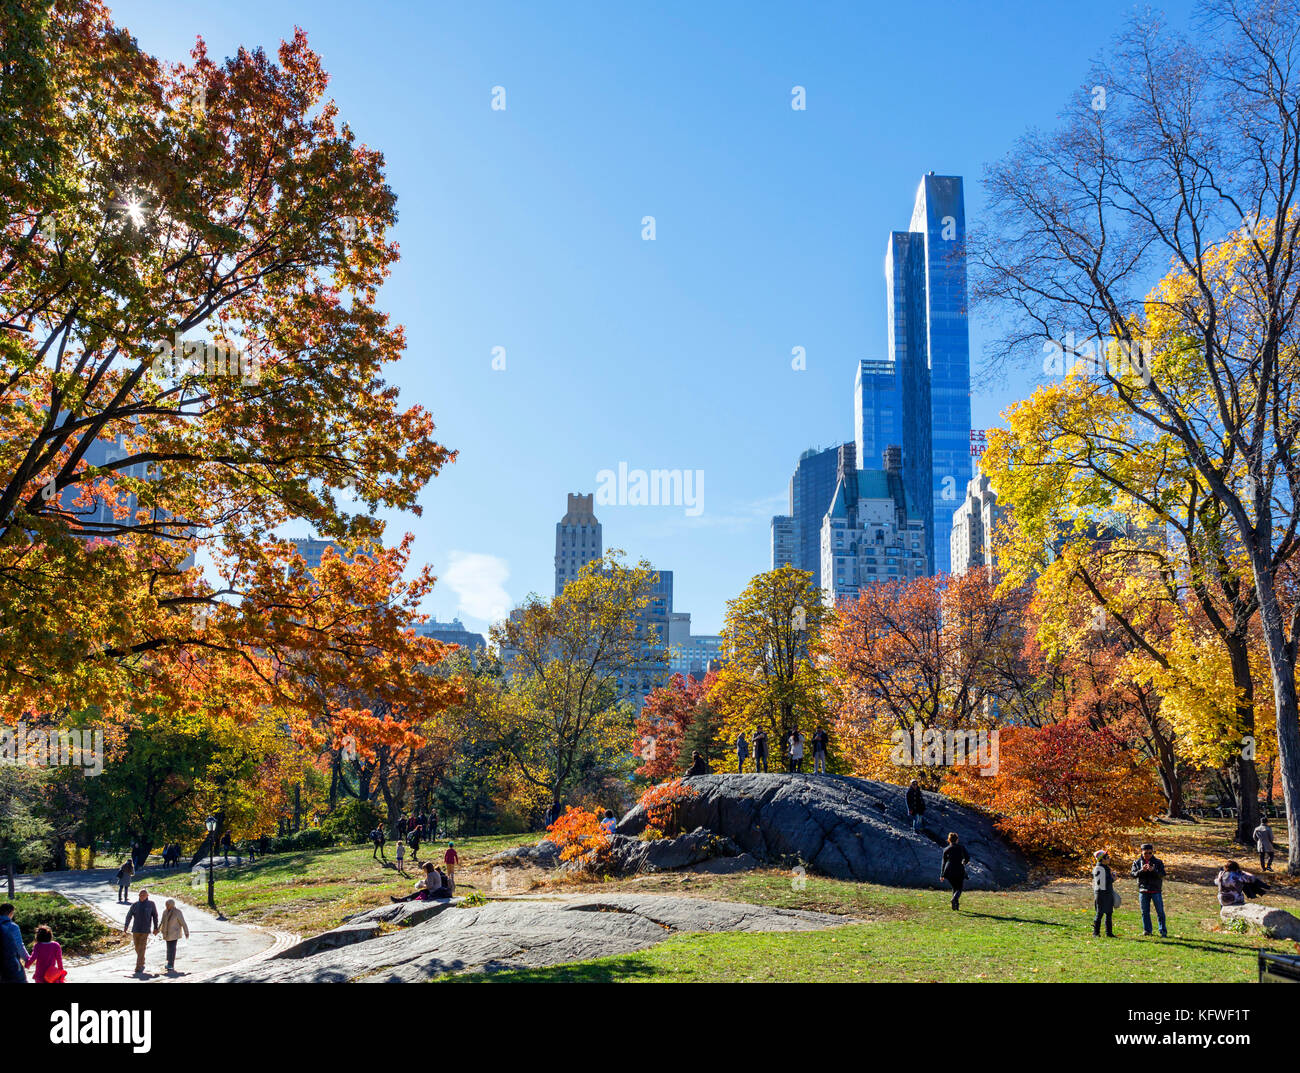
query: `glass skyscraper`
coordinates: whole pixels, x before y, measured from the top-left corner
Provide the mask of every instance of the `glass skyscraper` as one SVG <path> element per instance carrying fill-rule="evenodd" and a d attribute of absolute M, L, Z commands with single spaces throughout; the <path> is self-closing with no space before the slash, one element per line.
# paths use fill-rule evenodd
<path fill-rule="evenodd" d="M 972 473 L 970 454 L 970 375 L 963 179 L 930 173 L 922 178 L 917 193 L 909 232 L 892 232 L 885 257 L 889 347 L 901 409 L 901 441 L 905 485 L 917 504 L 928 503 L 926 541 L 927 557 L 933 572 L 950 572 L 950 521 Z"/>
<path fill-rule="evenodd" d="M 884 452 L 887 447 L 902 444 L 902 403 L 894 361 L 863 360 L 859 363 L 855 380 L 854 405 L 856 455 L 859 469 L 882 469 L 884 465 Z"/>
<path fill-rule="evenodd" d="M 802 454 L 789 485 L 789 514 L 772 518 L 773 568 L 777 568 L 787 561 L 795 568 L 812 572 L 814 584 L 821 588 L 821 531 L 822 523 L 836 490 L 838 469 L 846 463 L 854 466 L 855 444 L 849 443 L 823 450 L 809 449 Z"/>

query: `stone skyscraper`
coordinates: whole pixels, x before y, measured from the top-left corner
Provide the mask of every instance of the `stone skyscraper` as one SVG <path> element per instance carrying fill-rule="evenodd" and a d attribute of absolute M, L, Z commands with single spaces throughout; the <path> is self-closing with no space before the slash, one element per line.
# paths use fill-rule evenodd
<path fill-rule="evenodd" d="M 571 494 L 567 495 L 567 511 L 556 527 L 555 574 L 555 594 L 559 595 L 567 584 L 576 579 L 584 566 L 603 556 L 603 538 L 601 525 L 593 513 L 594 494 Z"/>

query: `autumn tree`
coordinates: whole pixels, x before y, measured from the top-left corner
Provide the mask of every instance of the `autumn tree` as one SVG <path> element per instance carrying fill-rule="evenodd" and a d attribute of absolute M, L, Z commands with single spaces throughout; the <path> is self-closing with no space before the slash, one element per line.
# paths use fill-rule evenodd
<path fill-rule="evenodd" d="M 748 735 L 761 726 L 771 734 L 773 756 L 779 756 L 780 744 L 796 728 L 807 737 L 827 718 L 828 704 L 825 678 L 814 652 L 829 613 L 809 572 L 787 566 L 756 575 L 739 596 L 728 602 L 722 638 L 727 660 L 708 691 L 708 701 L 722 717 L 722 735 L 730 745 L 742 732 Z"/>
<path fill-rule="evenodd" d="M 1300 303 L 1300 94 L 1300 7 L 1294 0 L 1216 1 L 1203 7 L 1218 32 L 1193 40 L 1142 14 L 1104 55 L 1053 131 L 1029 133 L 988 175 L 988 229 L 974 250 L 976 299 L 993 302 L 1009 328 L 1000 356 L 1027 349 L 1037 356 L 1067 340 L 1095 339 L 1119 347 L 1122 362 L 1100 361 L 1094 374 L 1141 428 L 1140 449 L 1163 436 L 1173 443 L 1226 516 L 1253 582 L 1272 682 L 1278 757 L 1289 828 L 1289 871 L 1300 874 L 1300 725 L 1294 664 L 1300 636 L 1300 605 L 1287 601 L 1281 576 L 1296 547 L 1297 491 L 1300 487 L 1297 320 Z"/>
<path fill-rule="evenodd" d="M 648 697 L 637 719 L 636 727 L 637 737 L 636 752 L 642 763 L 635 774 L 656 782 L 678 772 L 682 764 L 683 747 L 697 722 L 708 724 L 707 696 L 715 678 L 714 672 L 699 680 L 690 675 L 674 674 L 667 685 L 654 688 Z M 692 746 L 684 751 L 690 755 Z"/>
<path fill-rule="evenodd" d="M 1023 606 L 1018 591 L 999 593 L 985 570 L 975 570 L 963 576 L 886 580 L 861 589 L 857 599 L 844 601 L 825 635 L 824 647 L 839 690 L 836 726 L 840 744 L 855 772 L 888 781 L 917 778 L 934 782 L 940 773 L 899 769 L 894 760 L 899 740 L 911 741 L 916 730 L 974 730 L 996 725 L 1009 667 L 1017 660 L 1022 643 L 1018 629 Z"/>
<path fill-rule="evenodd" d="M 550 601 L 534 597 L 492 629 L 492 641 L 501 653 L 504 681 L 497 690 L 486 689 L 481 698 L 497 731 L 497 741 L 522 781 L 544 793 L 554 806 L 581 780 L 596 778 L 602 770 L 625 767 L 633 752 L 635 710 L 621 695 L 620 685 L 651 667 L 657 674 L 665 659 L 662 641 L 644 621 L 654 575 L 647 561 L 629 568 L 615 549 L 588 565 Z"/>

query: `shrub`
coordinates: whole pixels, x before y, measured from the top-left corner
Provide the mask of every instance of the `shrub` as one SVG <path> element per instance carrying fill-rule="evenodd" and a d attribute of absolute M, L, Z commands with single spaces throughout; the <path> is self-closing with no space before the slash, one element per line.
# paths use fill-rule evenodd
<path fill-rule="evenodd" d="M 666 834 L 679 833 L 680 806 L 698 796 L 698 792 L 687 784 L 680 777 L 650 788 L 643 793 L 638 802 L 645 811 L 649 825 L 657 828 Z"/>
<path fill-rule="evenodd" d="M 348 798 L 339 803 L 322 822 L 320 830 L 337 843 L 352 844 L 368 842 L 371 831 L 377 826 L 386 824 L 385 816 L 375 801 L 365 801 L 355 798 Z"/>
<path fill-rule="evenodd" d="M 598 864 L 602 853 L 609 845 L 609 834 L 601 825 L 601 812 L 589 811 L 569 806 L 562 817 L 547 828 L 548 838 L 559 847 L 561 861 L 584 859 L 585 866 L 595 868 Z"/>
<path fill-rule="evenodd" d="M 16 920 L 29 951 L 34 942 L 36 927 L 47 924 L 67 955 L 75 955 L 89 951 L 95 942 L 105 936 L 111 931 L 89 907 L 71 903 L 63 896 L 50 892 L 18 893 L 13 900 L 16 910 Z"/>
<path fill-rule="evenodd" d="M 654 826 L 647 826 L 638 837 L 642 841 L 646 842 L 658 840 L 665 837 L 662 830 Z"/>
<path fill-rule="evenodd" d="M 461 906 L 463 908 L 470 908 L 482 906 L 487 904 L 488 900 L 481 891 L 476 890 L 465 896 Z"/>
<path fill-rule="evenodd" d="M 308 828 L 288 836 L 272 839 L 269 844 L 271 853 L 282 853 L 327 848 L 336 844 L 335 837 L 326 833 L 322 828 Z"/>

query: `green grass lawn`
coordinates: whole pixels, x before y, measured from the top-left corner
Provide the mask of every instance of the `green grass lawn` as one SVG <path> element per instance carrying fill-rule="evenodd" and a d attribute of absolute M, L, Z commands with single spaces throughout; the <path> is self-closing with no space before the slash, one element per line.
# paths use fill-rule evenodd
<path fill-rule="evenodd" d="M 1127 895 L 1115 921 L 1117 939 L 1094 939 L 1091 934 L 1091 894 L 1082 881 L 1055 882 L 1036 889 L 965 894 L 961 912 L 951 912 L 944 892 L 906 890 L 810 878 L 801 892 L 792 890 L 789 875 L 764 873 L 684 884 L 692 893 L 777 906 L 848 912 L 866 921 L 812 933 L 729 933 L 680 935 L 639 953 L 536 970 L 460 975 L 453 980 L 507 982 L 759 982 L 1104 981 L 1135 982 L 1254 981 L 1257 948 L 1294 952 L 1295 944 L 1212 930 L 1219 923 L 1216 903 L 1203 887 L 1170 883 L 1165 894 L 1171 938 L 1143 938 L 1136 895 Z"/>
<path fill-rule="evenodd" d="M 393 864 L 393 842 L 386 847 L 387 867 L 372 858 L 372 846 L 343 847 L 273 855 L 240 865 L 222 866 L 219 857 L 216 872 L 216 899 L 219 909 L 231 920 L 312 935 L 335 927 L 347 916 L 389 901 L 389 895 L 409 893 L 417 881 L 419 865 L 413 865 L 409 853 L 406 862 L 407 878 L 398 875 Z M 486 857 L 530 839 L 517 835 L 492 835 L 455 841 L 461 860 L 460 894 L 476 888 L 472 872 Z M 146 874 L 139 881 L 154 894 L 201 903 L 206 902 L 206 886 L 193 887 L 191 873 L 183 868 L 175 872 Z M 420 860 L 441 862 L 447 842 L 421 845 Z"/>

